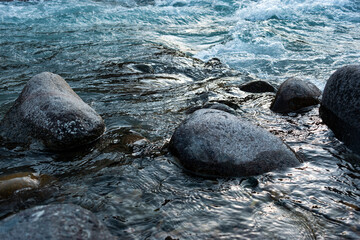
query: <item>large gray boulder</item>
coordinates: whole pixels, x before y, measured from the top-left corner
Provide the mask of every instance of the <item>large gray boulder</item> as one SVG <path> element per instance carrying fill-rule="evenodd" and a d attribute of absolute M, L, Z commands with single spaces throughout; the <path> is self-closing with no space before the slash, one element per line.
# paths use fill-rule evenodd
<path fill-rule="evenodd" d="M 94 214 L 84 208 L 70 204 L 50 204 L 52 205 L 39 206 L 29 209 L 28 209 L 6 218 L 0 222 L 0 239 L 5 240 L 21 240 L 25 239 L 40 240 L 65 240 L 63 239 L 96 240 L 100 239 L 107 240 L 112 240 L 116 239 L 108 230 L 104 224 L 98 220 Z"/>
<path fill-rule="evenodd" d="M 233 115 L 223 111 L 212 109 L 202 109 L 195 112 L 177 128 L 172 137 L 169 146 L 170 151 L 177 157 L 184 168 L 198 175 L 213 176 L 245 176 L 256 175 L 275 170 L 298 165 L 300 162 L 294 152 L 290 149 L 278 138 L 267 131 L 247 121 L 240 119 Z"/>
<path fill-rule="evenodd" d="M 49 72 L 45 72 L 35 76 L 29 80 L 18 98 L 0 123 L 0 135 L 6 142 L 21 143 L 31 143 L 35 140 L 39 140 L 47 147 L 51 149 L 58 150 L 74 148 L 93 141 L 103 134 L 105 127 L 104 123 L 101 117 L 74 92 L 64 79 L 57 75 Z"/>
<path fill-rule="evenodd" d="M 292 77 L 288 79 L 280 85 L 279 90 L 278 90 L 275 98 L 270 107 L 271 110 L 278 113 L 286 113 L 300 111 L 307 107 L 320 103 L 319 99 L 322 92 L 313 84 L 309 82 L 306 82 L 300 79 Z"/>
<path fill-rule="evenodd" d="M 351 149 L 355 152 L 360 153 L 360 65 L 349 65 L 339 69 L 331 75 L 326 84 L 323 94 L 320 110 L 320 115 L 325 123 L 326 123 L 335 134 L 337 138 L 341 140 Z"/>

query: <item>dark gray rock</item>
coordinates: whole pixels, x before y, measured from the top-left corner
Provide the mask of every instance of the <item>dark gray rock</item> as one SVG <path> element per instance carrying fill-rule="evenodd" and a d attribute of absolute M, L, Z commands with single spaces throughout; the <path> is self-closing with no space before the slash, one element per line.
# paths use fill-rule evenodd
<path fill-rule="evenodd" d="M 211 109 L 202 109 L 195 112 L 176 129 L 169 144 L 170 151 L 177 157 L 184 168 L 198 175 L 213 176 L 247 176 L 260 174 L 277 169 L 297 166 L 300 162 L 294 152 L 290 149 L 278 138 L 267 131 L 247 121 L 242 120 L 231 114 L 219 110 Z"/>
<path fill-rule="evenodd" d="M 326 84 L 323 94 L 320 110 L 320 115 L 323 120 L 330 128 L 334 133 L 338 139 L 343 141 L 347 146 L 355 152 L 360 153 L 360 74 L 360 65 L 350 65 L 341 68 L 331 75 Z"/>
<path fill-rule="evenodd" d="M 239 87 L 242 91 L 253 93 L 260 93 L 271 92 L 275 92 L 276 90 L 272 85 L 267 82 L 259 80 L 255 81 L 252 81 L 244 84 Z"/>
<path fill-rule="evenodd" d="M 221 63 L 220 59 L 216 58 L 213 58 L 209 60 L 205 63 L 204 67 L 205 66 L 207 68 L 223 68 L 227 66 L 225 65 L 222 63 Z"/>
<path fill-rule="evenodd" d="M 104 224 L 98 220 L 94 214 L 87 210 L 75 205 L 69 204 L 54 204 L 52 205 L 40 206 L 28 209 L 6 218 L 0 222 L 0 239 L 5 240 L 21 240 L 25 239 L 40 240 L 46 240 L 51 239 L 55 240 L 74 239 L 112 240 L 116 239 L 108 230 Z"/>
<path fill-rule="evenodd" d="M 237 112 L 232 108 L 225 104 L 216 102 L 209 102 L 202 106 L 200 106 L 192 107 L 186 111 L 186 114 L 191 114 L 196 111 L 200 109 L 216 109 L 230 113 L 234 115 L 237 115 Z"/>
<path fill-rule="evenodd" d="M 39 140 L 47 147 L 54 150 L 58 150 L 74 148 L 93 141 L 103 134 L 105 127 L 102 118 L 73 91 L 63 78 L 58 75 L 49 72 L 45 72 L 35 76 L 29 80 L 18 98 L 0 123 L 0 134 L 3 139 L 8 142 L 21 143 L 31 143 L 35 140 Z"/>
<path fill-rule="evenodd" d="M 143 73 L 150 73 L 148 74 L 154 73 L 154 70 L 152 66 L 151 65 L 143 64 L 135 64 L 134 67 L 137 70 L 142 72 Z"/>
<path fill-rule="evenodd" d="M 275 98 L 271 105 L 270 109 L 275 112 L 280 113 L 286 113 L 300 111 L 307 107 L 318 104 L 320 95 L 321 95 L 321 91 L 313 84 L 309 82 L 306 82 L 300 79 L 296 78 L 290 78 L 283 82 L 280 86 Z"/>

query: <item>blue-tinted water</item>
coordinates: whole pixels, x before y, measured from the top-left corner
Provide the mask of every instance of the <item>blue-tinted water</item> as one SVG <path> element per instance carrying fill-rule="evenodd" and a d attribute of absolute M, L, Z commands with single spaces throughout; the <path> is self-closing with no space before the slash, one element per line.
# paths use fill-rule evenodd
<path fill-rule="evenodd" d="M 51 153 L 33 149 L 0 147 L 0 175 L 30 171 L 51 176 L 57 179 L 46 186 L 36 190 L 21 192 L 0 201 L 1 217 L 31 206 L 56 202 L 72 202 L 93 211 L 109 228 L 113 234 L 123 239 L 164 239 L 168 236 L 181 239 L 359 239 L 360 233 L 360 160 L 343 146 L 322 123 L 316 107 L 308 113 L 288 116 L 277 115 L 268 110 L 273 94 L 252 95 L 239 91 L 238 86 L 243 82 L 258 78 L 278 85 L 288 77 L 295 76 L 311 81 L 322 89 L 331 73 L 342 65 L 359 63 L 360 51 L 360 2 L 356 0 L 277 0 L 213 1 L 131 0 L 97 1 L 54 0 L 54 1 L 0 2 L 0 118 L 9 109 L 27 81 L 36 74 L 45 71 L 57 73 L 66 79 L 74 90 L 104 118 L 108 131 L 96 145 L 70 153 Z M 169 140 L 175 127 L 184 119 L 189 108 L 204 104 L 209 101 L 220 101 L 237 105 L 237 112 L 279 136 L 296 151 L 304 155 L 308 160 L 298 168 L 246 178 L 207 180 L 187 175 L 161 146 Z M 212 58 L 217 58 L 228 66 L 212 67 L 203 63 Z M 143 137 L 148 140 L 132 147 L 127 144 Z"/>

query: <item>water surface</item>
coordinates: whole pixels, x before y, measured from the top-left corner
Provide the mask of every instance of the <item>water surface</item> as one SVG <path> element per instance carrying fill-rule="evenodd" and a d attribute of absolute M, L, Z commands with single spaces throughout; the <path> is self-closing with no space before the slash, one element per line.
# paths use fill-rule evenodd
<path fill-rule="evenodd" d="M 357 64 L 360 56 L 360 4 L 358 0 L 255 0 L 233 1 L 119 0 L 90 1 L 54 0 L 55 1 L 0 2 L 0 118 L 9 109 L 28 80 L 37 73 L 48 71 L 61 75 L 80 96 L 104 118 L 107 128 L 105 135 L 96 144 L 68 153 L 56 153 L 10 146 L 0 148 L 0 175 L 27 172 L 51 176 L 50 183 L 36 190 L 19 192 L 8 198 L 0 200 L 0 218 L 36 205 L 52 203 L 74 203 L 92 211 L 105 223 L 112 233 L 122 239 L 164 239 L 168 236 L 180 239 L 358 239 L 360 235 L 360 159 L 339 142 L 319 118 L 317 106 L 308 113 L 285 115 L 279 115 L 268 110 L 274 94 L 253 95 L 239 91 L 239 84 L 256 79 L 266 80 L 277 86 L 288 77 L 295 76 L 312 82 L 322 89 L 331 73 L 345 64 Z M 193 176 L 183 171 L 163 146 L 191 107 L 203 105 L 208 102 L 222 102 L 234 108 L 239 115 L 267 129 L 284 140 L 292 148 L 308 160 L 297 168 L 246 178 L 214 179 L 209 180 Z M 206 64 L 211 58 L 218 58 L 222 64 Z"/>

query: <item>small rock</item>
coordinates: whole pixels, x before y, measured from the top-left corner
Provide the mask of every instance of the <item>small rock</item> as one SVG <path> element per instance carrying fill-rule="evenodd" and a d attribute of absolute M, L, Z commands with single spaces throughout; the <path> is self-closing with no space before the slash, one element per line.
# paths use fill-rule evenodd
<path fill-rule="evenodd" d="M 36 173 L 26 172 L 19 172 L 21 173 L 17 173 L 1 176 L 0 177 L 0 199 L 5 198 L 7 198 L 13 194 L 17 191 L 36 189 L 42 186 L 43 186 L 50 181 L 51 177 L 46 175 L 40 175 Z"/>
<path fill-rule="evenodd" d="M 243 91 L 253 93 L 260 93 L 271 92 L 275 92 L 276 90 L 272 85 L 267 82 L 258 80 L 256 81 L 252 81 L 242 85 L 238 88 Z"/>
<path fill-rule="evenodd" d="M 186 114 L 191 114 L 196 111 L 200 109 L 216 109 L 230 113 L 236 115 L 237 113 L 234 109 L 225 104 L 216 102 L 209 102 L 202 106 L 198 106 L 192 107 L 186 111 Z"/>
<path fill-rule="evenodd" d="M 18 98 L 0 123 L 0 135 L 5 141 L 25 144 L 29 144 L 36 140 L 40 141 L 47 147 L 54 150 L 60 150 L 74 148 L 86 144 L 95 140 L 101 136 L 105 130 L 105 126 L 102 118 L 73 91 L 63 78 L 58 75 L 49 72 L 45 72 L 35 76 L 29 80 Z"/>
<path fill-rule="evenodd" d="M 360 153 L 360 124 L 359 126 L 360 118 L 360 65 L 350 65 L 341 68 L 331 75 L 326 84 L 323 94 L 320 110 L 320 115 L 323 120 L 330 128 L 338 139 L 342 141 L 351 149 L 356 153 Z"/>
<path fill-rule="evenodd" d="M 175 239 L 170 236 L 168 236 L 164 239 L 167 240 L 178 240 L 180 239 Z"/>
<path fill-rule="evenodd" d="M 196 174 L 206 176 L 244 176 L 257 175 L 277 169 L 297 166 L 300 162 L 294 152 L 290 149 L 278 138 L 267 131 L 247 121 L 242 120 L 233 115 L 223 111 L 212 109 L 200 109 L 194 113 L 178 127 L 173 135 L 169 144 L 170 151 L 177 157 L 184 168 Z"/>
<path fill-rule="evenodd" d="M 227 112 L 231 114 L 236 115 L 237 113 L 233 108 L 225 104 L 216 102 L 212 102 L 210 103 L 206 103 L 203 108 L 215 109 Z"/>
<path fill-rule="evenodd" d="M 281 84 L 274 101 L 272 103 L 270 109 L 275 112 L 280 113 L 286 113 L 298 111 L 310 106 L 315 105 L 319 103 L 319 99 L 321 92 L 315 85 L 309 82 L 306 82 L 300 79 L 296 78 L 290 78 Z"/>
<path fill-rule="evenodd" d="M 143 73 L 154 73 L 154 70 L 152 66 L 151 65 L 143 64 L 137 64 L 133 66 L 135 67 L 134 68 L 137 70 L 142 72 Z"/>
<path fill-rule="evenodd" d="M 91 239 L 95 240 L 99 239 L 108 240 L 112 240 L 116 239 L 108 230 L 103 223 L 98 220 L 94 214 L 87 210 L 75 205 L 69 204 L 50 204 L 52 205 L 40 206 L 25 210 L 16 214 L 6 218 L 0 222 L 0 239 L 5 240 L 20 240 L 24 239 L 41 240 L 45 240 L 52 239 L 56 240 L 69 239 Z"/>
<path fill-rule="evenodd" d="M 213 58 L 209 60 L 205 63 L 204 67 L 205 66 L 207 68 L 222 68 L 227 67 L 222 63 L 221 63 L 220 59 L 216 58 Z"/>
<path fill-rule="evenodd" d="M 115 129 L 117 130 L 109 131 L 107 136 L 102 140 L 107 139 L 107 141 L 104 141 L 102 146 L 99 146 L 102 152 L 110 153 L 111 152 L 123 152 L 128 154 L 136 152 L 138 152 L 145 149 L 150 143 L 150 141 L 140 134 L 135 131 L 127 129 Z"/>

